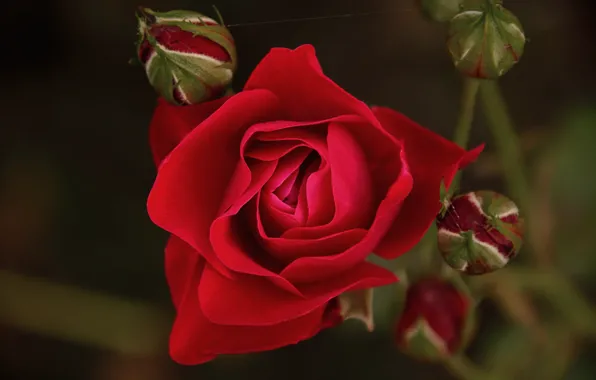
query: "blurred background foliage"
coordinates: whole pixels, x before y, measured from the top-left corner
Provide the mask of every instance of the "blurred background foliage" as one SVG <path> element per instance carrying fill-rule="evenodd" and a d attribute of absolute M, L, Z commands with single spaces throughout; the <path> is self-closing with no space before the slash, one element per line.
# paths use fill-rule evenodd
<path fill-rule="evenodd" d="M 0 140 L 0 379 L 39 379 L 148 380 L 257 378 L 262 379 L 451 379 L 442 367 L 413 361 L 396 350 L 391 337 L 397 309 L 394 287 L 381 288 L 375 298 L 376 330 L 370 334 L 354 320 L 305 342 L 272 352 L 223 358 L 199 367 L 175 366 L 167 356 L 167 338 L 173 314 L 163 273 L 163 249 L 167 235 L 149 222 L 144 206 L 155 172 L 147 145 L 147 129 L 156 99 L 141 68 L 126 64 L 133 55 L 136 36 L 135 6 L 142 5 L 159 10 L 192 9 L 209 13 L 214 2 L 232 28 L 241 60 L 235 87 L 239 88 L 257 63 L 272 46 L 295 47 L 306 42 L 314 45 L 325 72 L 348 91 L 369 103 L 390 106 L 449 138 L 457 117 L 461 81 L 446 52 L 443 26 L 427 22 L 417 11 L 414 0 L 328 0 L 324 1 L 220 0 L 210 2 L 147 0 L 143 5 L 131 0 L 103 0 L 7 1 L 0 26 L 3 45 Z M 521 62 L 500 81 L 532 168 L 534 211 L 540 254 L 570 276 L 591 300 L 596 293 L 596 148 L 596 84 L 592 2 L 587 0 L 509 0 L 504 4 L 520 18 L 530 40 Z M 596 375 L 596 344 L 571 341 L 565 329 L 549 328 L 550 345 L 534 346 L 523 335 L 531 333 L 503 317 L 494 302 L 480 303 L 481 324 L 470 354 L 488 364 L 503 367 L 512 379 L 593 379 Z M 463 191 L 484 188 L 503 190 L 502 173 L 482 117 L 475 119 L 471 145 L 488 140 L 486 152 L 464 174 Z M 307 21 L 254 24 L 259 22 L 335 15 L 362 14 Z M 405 262 L 417 260 L 414 251 L 401 259 Z"/>

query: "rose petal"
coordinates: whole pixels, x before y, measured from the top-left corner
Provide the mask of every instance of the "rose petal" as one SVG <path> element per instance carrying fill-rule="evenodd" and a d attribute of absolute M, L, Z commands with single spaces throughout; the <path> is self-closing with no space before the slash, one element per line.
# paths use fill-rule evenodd
<path fill-rule="evenodd" d="M 443 178 L 448 185 L 460 164 L 472 162 L 479 153 L 479 149 L 468 153 L 452 142 L 431 131 L 420 126 L 400 113 L 387 108 L 375 107 L 373 111 L 385 129 L 402 142 L 404 147 L 407 161 L 414 180 L 414 186 L 411 194 L 407 197 L 397 218 L 387 233 L 385 238 L 375 250 L 375 254 L 388 259 L 397 257 L 411 249 L 420 239 L 430 226 L 440 209 L 440 185 Z"/>
<path fill-rule="evenodd" d="M 294 50 L 282 48 L 274 48 L 257 66 L 244 87 L 245 90 L 256 89 L 268 89 L 277 95 L 283 105 L 286 119 L 303 121 L 308 120 L 322 120 L 346 114 L 363 116 L 369 123 L 376 125 L 380 129 L 378 122 L 367 105 L 349 94 L 323 74 L 317 60 L 314 47 L 310 45 L 303 45 Z"/>
<path fill-rule="evenodd" d="M 350 122 L 358 119 L 354 116 L 347 115 L 339 117 L 311 123 L 301 122 L 293 122 L 263 123 L 263 127 L 254 130 L 254 139 L 261 143 L 266 144 L 268 143 L 274 146 L 294 141 L 298 141 L 316 151 L 323 159 L 327 158 L 326 128 L 329 123 L 336 122 Z"/>
<path fill-rule="evenodd" d="M 264 161 L 270 161 L 277 160 L 286 155 L 298 147 L 307 146 L 300 141 L 292 140 L 286 141 L 277 141 L 274 143 L 269 143 L 261 141 L 255 141 L 246 146 L 246 151 L 244 152 L 244 156 Z"/>
<path fill-rule="evenodd" d="M 206 318 L 217 324 L 250 326 L 275 325 L 310 313 L 324 305 L 330 300 L 345 291 L 385 285 L 394 282 L 396 279 L 392 272 L 367 262 L 362 262 L 342 274 L 322 283 L 302 286 L 300 290 L 304 297 L 299 297 L 274 286 L 267 279 L 255 276 L 241 275 L 236 280 L 230 280 L 208 266 L 204 270 L 199 287 L 199 299 L 202 311 Z"/>
<path fill-rule="evenodd" d="M 215 324 L 206 319 L 201 310 L 197 293 L 202 280 L 205 263 L 198 254 L 190 255 L 188 251 L 191 247 L 187 246 L 187 249 L 170 249 L 167 258 L 172 265 L 166 267 L 168 280 L 178 302 L 177 314 L 170 337 L 170 355 L 178 364 L 191 365 L 203 363 L 215 358 L 217 354 L 236 354 L 270 350 L 295 343 L 310 338 L 329 325 L 326 314 L 326 305 L 323 305 L 300 317 L 294 318 L 283 323 L 267 326 L 227 326 Z"/>
<path fill-rule="evenodd" d="M 329 164 L 331 172 L 331 181 L 335 214 L 330 223 L 313 227 L 298 227 L 286 232 L 283 237 L 294 239 L 307 239 L 320 238 L 338 232 L 356 228 L 369 228 L 375 209 L 371 179 L 369 174 L 365 156 L 358 143 L 351 134 L 338 123 L 333 122 L 328 125 L 328 136 Z M 323 206 L 320 201 L 316 203 L 316 197 L 311 189 L 311 196 L 319 208 Z"/>
<path fill-rule="evenodd" d="M 184 298 L 188 284 L 189 279 L 192 278 L 196 264 L 200 259 L 199 255 L 194 249 L 179 238 L 171 234 L 165 249 L 165 271 L 170 290 L 171 295 L 174 306 L 178 309 Z"/>
<path fill-rule="evenodd" d="M 281 202 L 277 196 L 270 193 L 260 193 L 260 205 L 261 209 L 259 210 L 266 235 L 272 237 L 280 237 L 286 230 L 300 225 L 300 221 L 293 215 L 293 210 L 283 210 L 283 206 L 290 208 L 290 207 Z"/>
<path fill-rule="evenodd" d="M 227 268 L 237 272 L 268 277 L 284 289 L 294 293 L 299 293 L 292 284 L 279 276 L 275 271 L 281 264 L 265 253 L 252 236 L 246 224 L 235 216 L 239 210 L 250 200 L 254 197 L 267 181 L 275 181 L 294 168 L 297 168 L 308 153 L 308 148 L 299 147 L 288 155 L 280 160 L 279 165 L 275 166 L 276 162 L 272 161 L 261 162 L 253 165 L 253 173 L 244 173 L 250 178 L 254 178 L 248 190 L 244 189 L 244 193 L 236 199 L 227 211 L 213 221 L 210 227 L 210 247 L 219 261 Z M 238 166 L 244 169 L 243 159 Z M 256 210 L 252 216 L 256 221 Z M 246 167 L 246 171 L 250 170 Z"/>
<path fill-rule="evenodd" d="M 195 128 L 186 137 L 169 155 L 167 160 L 162 162 L 148 200 L 148 208 L 149 216 L 155 224 L 179 237 L 199 252 L 213 265 L 219 270 L 229 275 L 229 271 L 219 261 L 212 250 L 209 238 L 209 230 L 220 209 L 226 189 L 240 159 L 239 145 L 247 128 L 275 114 L 278 104 L 276 96 L 264 89 L 239 93 L 231 98 L 217 111 L 201 124 L 201 128 Z"/>
<path fill-rule="evenodd" d="M 295 185 L 298 178 L 300 164 L 273 192 L 279 200 L 283 200 L 287 198 L 290 194 L 292 190 Z M 288 205 L 292 212 L 294 211 L 294 207 Z"/>
<path fill-rule="evenodd" d="M 278 162 L 277 168 L 271 178 L 264 187 L 265 192 L 272 193 L 285 183 L 291 176 L 296 175 L 299 168 L 302 163 L 311 152 L 310 148 L 304 147 L 299 147 L 280 159 Z M 281 192 L 287 196 L 284 190 Z"/>
<path fill-rule="evenodd" d="M 245 203 L 252 198 L 253 205 L 259 197 L 255 193 L 271 173 L 270 170 L 266 175 L 261 177 L 260 182 L 251 185 L 251 189 L 230 209 L 212 223 L 210 231 L 210 239 L 213 250 L 218 258 L 226 267 L 234 271 L 259 276 L 268 277 L 271 282 L 293 294 L 301 295 L 299 291 L 287 280 L 278 274 L 284 264 L 264 250 L 247 227 L 250 224 L 236 214 Z M 271 162 L 266 162 L 267 166 L 270 166 Z"/>
<path fill-rule="evenodd" d="M 399 176 L 389 190 L 386 197 L 379 205 L 372 225 L 363 239 L 357 244 L 350 247 L 344 252 L 337 254 L 324 256 L 298 258 L 287 266 L 280 274 L 294 284 L 314 281 L 335 276 L 350 267 L 365 259 L 377 246 L 392 225 L 401 208 L 403 202 L 413 188 L 413 180 L 406 163 L 403 149 L 401 155 L 401 170 Z M 313 248 L 318 246 L 313 244 Z"/>
<path fill-rule="evenodd" d="M 368 232 L 363 229 L 352 229 L 343 231 L 316 239 L 304 240 L 306 239 L 291 239 L 280 237 L 274 237 L 268 236 L 265 230 L 262 217 L 260 211 L 260 197 L 255 201 L 251 201 L 247 206 L 245 213 L 249 222 L 253 224 L 253 228 L 256 232 L 260 241 L 260 246 L 266 254 L 276 259 L 281 263 L 292 265 L 294 260 L 302 260 L 307 257 L 313 256 L 338 255 L 353 246 L 359 243 Z"/>
<path fill-rule="evenodd" d="M 333 219 L 336 213 L 336 209 L 333 194 L 331 171 L 330 166 L 328 164 L 320 170 L 314 173 L 307 179 L 305 193 L 309 210 L 308 219 L 305 226 L 310 227 L 322 225 L 330 223 Z M 291 234 L 290 229 L 286 232 Z M 285 237 L 291 237 L 288 235 Z"/>
<path fill-rule="evenodd" d="M 290 195 L 292 198 L 294 190 L 297 194 L 297 202 L 295 210 L 294 215 L 297 221 L 301 224 L 305 224 L 308 218 L 309 214 L 309 207 L 307 201 L 306 192 L 306 188 L 307 180 L 311 175 L 317 171 L 320 166 L 320 158 L 314 161 L 308 162 L 308 156 L 303 165 L 308 165 L 299 172 L 299 176 L 298 180 L 303 181 L 298 185 L 297 183 L 296 186 L 300 186 L 297 190 L 295 186 Z M 300 175 L 303 177 L 300 180 Z"/>
<path fill-rule="evenodd" d="M 158 103 L 152 118 L 149 129 L 149 140 L 152 153 L 156 167 L 174 149 L 187 134 L 206 119 L 230 98 L 224 97 L 219 99 L 198 104 L 185 106 L 184 107 L 172 105 L 162 98 L 158 98 Z"/>
<path fill-rule="evenodd" d="M 243 160 L 240 161 L 230 183 L 222 204 L 222 211 L 225 210 L 218 218 L 231 216 L 237 214 L 240 209 L 257 194 L 274 173 L 278 163 L 274 161 L 259 161 L 251 162 L 250 166 Z"/>

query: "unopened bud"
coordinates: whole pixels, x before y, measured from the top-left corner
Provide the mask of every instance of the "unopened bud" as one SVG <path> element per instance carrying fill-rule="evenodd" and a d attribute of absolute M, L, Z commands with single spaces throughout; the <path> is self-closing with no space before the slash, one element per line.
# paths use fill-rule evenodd
<path fill-rule="evenodd" d="M 494 79 L 504 74 L 518 62 L 523 53 L 526 40 L 521 24 L 516 16 L 501 5 L 490 1 L 484 1 L 482 5 L 477 6 L 473 9 L 464 10 L 451 19 L 449 31 L 448 48 L 456 67 L 464 74 L 472 77 Z"/>
<path fill-rule="evenodd" d="M 457 270 L 472 275 L 485 274 L 504 267 L 520 250 L 523 239 L 523 220 L 519 215 L 519 211 L 516 205 L 507 197 L 491 191 L 477 191 L 458 196 L 449 201 L 437 219 L 438 235 L 438 247 L 447 264 Z"/>
<path fill-rule="evenodd" d="M 138 14 L 140 39 L 137 46 L 138 58 L 145 68 L 149 81 L 159 94 L 171 103 L 179 105 L 194 104 L 210 100 L 221 95 L 231 83 L 236 65 L 236 50 L 232 36 L 226 28 L 210 18 L 196 12 L 179 10 L 161 13 L 145 8 L 140 8 Z"/>
<path fill-rule="evenodd" d="M 404 352 L 418 359 L 432 361 L 444 359 L 462 350 L 469 339 L 473 321 L 473 308 L 472 301 L 468 294 L 446 279 L 430 277 L 417 281 L 407 289 L 404 307 L 396 328 L 396 339 L 399 346 Z"/>

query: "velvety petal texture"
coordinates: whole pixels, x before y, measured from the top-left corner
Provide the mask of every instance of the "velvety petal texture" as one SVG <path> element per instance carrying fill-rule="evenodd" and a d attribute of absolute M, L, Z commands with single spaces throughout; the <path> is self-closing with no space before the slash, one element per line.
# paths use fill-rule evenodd
<path fill-rule="evenodd" d="M 392 110 L 370 107 L 350 95 L 324 75 L 311 45 L 294 50 L 274 48 L 255 69 L 243 90 L 231 97 L 191 106 L 177 107 L 160 100 L 151 124 L 150 143 L 159 170 L 148 200 L 148 212 L 154 223 L 172 234 L 166 249 L 166 272 L 177 314 L 170 340 L 171 356 L 181 364 L 198 364 L 212 359 L 219 354 L 242 353 L 272 349 L 307 339 L 322 329 L 340 323 L 337 298 L 343 293 L 385 285 L 397 280 L 391 272 L 365 261 L 372 252 L 390 258 L 404 253 L 420 240 L 440 209 L 439 194 L 441 181 L 449 183 L 457 170 L 474 159 L 481 150 L 468 152 Z"/>
<path fill-rule="evenodd" d="M 229 97 L 225 97 L 211 101 L 183 107 L 172 105 L 162 98 L 158 98 L 158 103 L 151 122 L 149 130 L 149 140 L 155 164 L 158 166 L 161 162 L 178 144 L 191 130 L 202 122 L 223 104 Z"/>

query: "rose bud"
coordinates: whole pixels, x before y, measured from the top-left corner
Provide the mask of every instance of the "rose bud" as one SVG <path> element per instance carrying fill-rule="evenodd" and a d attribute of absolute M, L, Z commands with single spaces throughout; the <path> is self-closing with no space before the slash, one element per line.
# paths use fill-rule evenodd
<path fill-rule="evenodd" d="M 451 18 L 447 45 L 455 65 L 465 75 L 478 78 L 494 79 L 506 73 L 519 60 L 523 53 L 526 38 L 519 20 L 514 15 L 499 4 L 492 4 L 492 2 L 486 2 L 482 6 L 472 10 L 464 11 Z"/>
<path fill-rule="evenodd" d="M 452 268 L 470 275 L 475 275 L 488 273 L 504 267 L 521 249 L 523 234 L 523 220 L 519 215 L 519 211 L 517 207 L 511 200 L 500 194 L 490 191 L 477 191 L 458 196 L 449 201 L 437 219 L 438 235 L 438 246 L 445 260 Z"/>
<path fill-rule="evenodd" d="M 465 348 L 470 337 L 473 325 L 473 302 L 466 290 L 446 279 L 432 277 L 417 281 L 407 289 L 402 313 L 397 323 L 395 332 L 398 346 L 407 354 L 422 360 L 436 361 L 448 357 Z"/>
<path fill-rule="evenodd" d="M 236 65 L 236 50 L 232 36 L 226 28 L 212 19 L 195 12 L 181 10 L 159 13 L 146 8 L 140 8 L 138 16 L 140 39 L 137 46 L 138 58 L 144 67 L 150 82 L 157 92 L 169 102 L 178 105 L 196 104 L 219 97 L 230 84 Z"/>
<path fill-rule="evenodd" d="M 443 22 L 448 21 L 461 11 L 464 4 L 464 0 L 419 0 L 419 4 L 425 16 L 434 21 Z"/>

